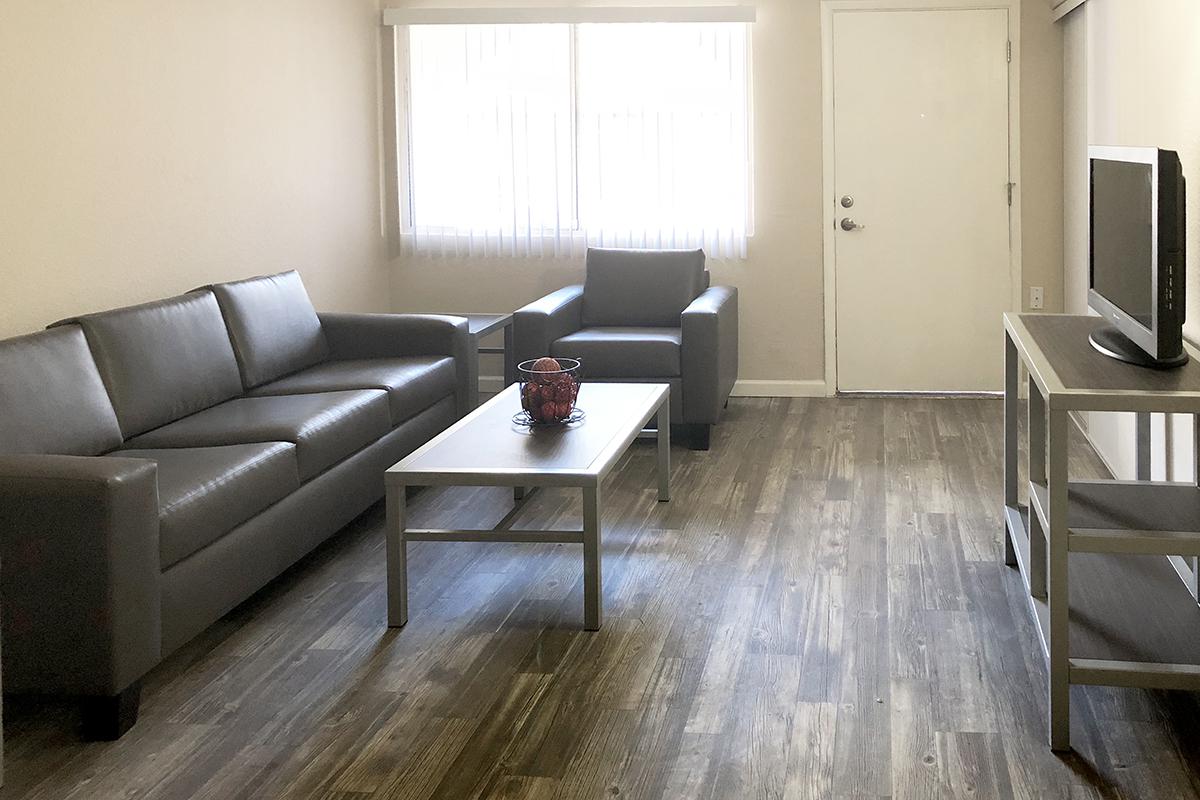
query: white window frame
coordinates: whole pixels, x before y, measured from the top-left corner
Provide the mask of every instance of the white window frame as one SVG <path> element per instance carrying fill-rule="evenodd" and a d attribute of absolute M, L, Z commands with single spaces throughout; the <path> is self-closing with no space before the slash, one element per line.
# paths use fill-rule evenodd
<path fill-rule="evenodd" d="M 578 98 L 577 57 L 577 25 L 585 23 L 710 22 L 755 23 L 757 11 L 753 5 L 724 6 L 640 6 L 503 8 L 389 8 L 382 11 L 383 26 L 390 31 L 385 37 L 385 62 L 391 61 L 391 86 L 385 79 L 383 105 L 392 141 L 384 143 L 392 162 L 385 166 L 385 177 L 390 186 L 385 194 L 384 213 L 392 222 L 387 226 L 390 252 L 394 255 L 399 252 L 401 242 L 414 235 L 411 165 L 410 119 L 409 30 L 411 25 L 516 24 L 558 23 L 571 25 L 571 102 L 573 107 Z M 746 92 L 749 133 L 746 239 L 754 235 L 753 74 L 748 68 Z M 572 113 L 571 187 L 572 191 L 570 232 L 579 232 L 578 143 L 577 114 Z M 752 58 L 752 36 L 747 39 L 747 59 Z M 388 43 L 391 50 L 390 60 L 386 51 Z"/>

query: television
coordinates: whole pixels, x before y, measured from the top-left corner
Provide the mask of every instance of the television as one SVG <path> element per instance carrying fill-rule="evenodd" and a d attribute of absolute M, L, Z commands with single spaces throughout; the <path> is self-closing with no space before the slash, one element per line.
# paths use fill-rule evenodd
<path fill-rule="evenodd" d="M 1089 305 L 1109 323 L 1089 336 L 1092 346 L 1109 357 L 1138 365 L 1161 369 L 1179 367 L 1189 360 L 1181 339 L 1185 312 L 1185 201 L 1184 180 L 1178 155 L 1172 151 L 1148 147 L 1089 147 L 1090 182 Z"/>

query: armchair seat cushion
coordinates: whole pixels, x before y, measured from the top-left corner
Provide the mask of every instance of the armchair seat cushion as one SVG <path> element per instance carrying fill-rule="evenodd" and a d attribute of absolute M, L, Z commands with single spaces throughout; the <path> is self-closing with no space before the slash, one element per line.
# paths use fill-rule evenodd
<path fill-rule="evenodd" d="M 681 329 L 665 327 L 592 327 L 583 329 L 553 341 L 550 355 L 577 358 L 581 361 L 585 379 L 590 376 L 609 378 L 630 377 L 634 378 L 671 377 L 681 375 Z"/>
<path fill-rule="evenodd" d="M 158 464 L 159 540 L 161 566 L 164 570 L 206 546 L 300 487 L 295 445 L 285 441 L 212 447 L 120 450 L 111 455 L 151 460 Z"/>
<path fill-rule="evenodd" d="M 329 361 L 261 386 L 248 393 L 252 396 L 275 396 L 361 389 L 379 389 L 387 392 L 392 426 L 396 426 L 437 403 L 440 399 L 455 394 L 457 375 L 454 358 L 438 356 L 407 356 L 399 357 Z"/>
<path fill-rule="evenodd" d="M 301 482 L 310 479 L 388 433 L 392 428 L 386 392 L 372 389 L 269 397 L 241 397 L 182 419 L 127 441 L 124 446 L 129 449 L 206 447 L 263 442 L 289 442 L 295 446 Z"/>

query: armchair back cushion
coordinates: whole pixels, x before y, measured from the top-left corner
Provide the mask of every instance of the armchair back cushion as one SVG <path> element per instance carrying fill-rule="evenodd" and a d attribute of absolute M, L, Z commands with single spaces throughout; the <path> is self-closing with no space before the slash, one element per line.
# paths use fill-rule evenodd
<path fill-rule="evenodd" d="M 244 386 L 249 389 L 317 364 L 328 357 L 329 350 L 320 321 L 298 273 L 293 270 L 273 275 L 214 285 L 210 288 L 215 294 L 228 327 Z"/>
<path fill-rule="evenodd" d="M 212 292 L 203 291 L 140 305 L 93 314 L 66 321 L 76 323 L 82 328 L 112 403 L 123 435 L 126 439 L 232 398 L 242 393 L 241 381 L 227 329 Z"/>
<path fill-rule="evenodd" d="M 606 326 L 679 327 L 682 311 L 706 288 L 705 256 L 703 250 L 624 250 L 589 248 L 586 257 L 586 275 L 582 304 L 582 327 L 601 327 Z"/>
<path fill-rule="evenodd" d="M 82 331 L 76 324 L 0 342 L 0 444 L 0 454 L 47 454 L 81 456 L 97 455 L 119 447 L 122 438 L 116 415 Z"/>

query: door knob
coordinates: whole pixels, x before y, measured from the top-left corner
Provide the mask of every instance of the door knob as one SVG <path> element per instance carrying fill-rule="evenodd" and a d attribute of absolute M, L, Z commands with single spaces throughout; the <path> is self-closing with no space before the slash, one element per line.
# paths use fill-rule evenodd
<path fill-rule="evenodd" d="M 840 227 L 845 231 L 851 231 L 864 229 L 866 226 L 855 222 L 852 218 L 846 217 L 840 221 Z"/>

